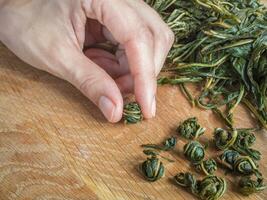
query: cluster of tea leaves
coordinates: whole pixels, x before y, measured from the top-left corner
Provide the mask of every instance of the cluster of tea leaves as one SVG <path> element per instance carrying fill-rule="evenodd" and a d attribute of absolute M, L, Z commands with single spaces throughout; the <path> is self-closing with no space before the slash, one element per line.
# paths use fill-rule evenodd
<path fill-rule="evenodd" d="M 158 80 L 158 84 L 179 84 L 193 105 L 197 105 L 206 109 L 211 109 L 222 117 L 230 128 L 233 128 L 233 113 L 238 104 L 243 103 L 248 107 L 263 127 L 267 128 L 267 18 L 267 10 L 258 0 L 144 0 L 158 12 L 173 31 L 176 37 L 175 42 L 168 56 L 167 63 L 163 70 L 165 75 Z M 194 82 L 201 85 L 201 95 L 193 96 L 185 84 Z"/>

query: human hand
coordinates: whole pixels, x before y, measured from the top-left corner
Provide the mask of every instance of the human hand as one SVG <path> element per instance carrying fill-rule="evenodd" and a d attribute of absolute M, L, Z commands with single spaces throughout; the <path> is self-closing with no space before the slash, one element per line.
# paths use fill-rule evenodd
<path fill-rule="evenodd" d="M 71 83 L 100 108 L 107 119 L 111 122 L 117 122 L 122 118 L 123 102 L 122 93 L 133 91 L 138 102 L 141 106 L 144 117 L 149 118 L 154 117 L 156 110 L 156 78 L 163 65 L 174 38 L 173 33 L 155 12 L 141 0 L 45 0 L 0 0 L 0 40 L 19 57 L 26 62 L 37 68 L 48 72 Z M 83 53 L 83 48 L 107 40 L 119 45 L 115 55 L 103 50 L 90 48 Z"/>

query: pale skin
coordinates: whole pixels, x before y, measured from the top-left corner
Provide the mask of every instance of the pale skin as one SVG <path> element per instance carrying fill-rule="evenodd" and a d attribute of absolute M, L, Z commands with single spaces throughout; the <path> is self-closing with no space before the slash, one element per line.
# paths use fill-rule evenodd
<path fill-rule="evenodd" d="M 77 88 L 96 105 L 97 105 L 109 122 L 115 123 L 121 119 L 123 108 L 123 94 L 132 92 L 140 105 L 145 118 L 153 118 L 156 113 L 156 77 L 160 72 L 174 39 L 173 33 L 162 20 L 158 14 L 141 0 L 0 0 L 0 40 L 22 60 L 37 68 L 48 72 L 71 83 Z M 93 48 L 83 51 L 84 47 L 91 46 L 96 43 L 108 41 L 119 45 L 119 47 L 115 55 L 103 50 Z"/>

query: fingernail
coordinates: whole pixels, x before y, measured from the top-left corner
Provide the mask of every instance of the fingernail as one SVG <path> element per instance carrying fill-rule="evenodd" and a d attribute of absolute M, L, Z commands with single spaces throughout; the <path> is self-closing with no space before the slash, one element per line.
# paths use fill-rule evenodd
<path fill-rule="evenodd" d="M 108 121 L 112 121 L 115 109 L 115 106 L 111 100 L 105 96 L 101 96 L 99 100 L 99 107 L 100 109 L 104 115 L 108 120 Z"/>
<path fill-rule="evenodd" d="M 155 95 L 152 101 L 152 103 L 151 112 L 153 117 L 155 117 L 156 113 L 156 100 Z"/>

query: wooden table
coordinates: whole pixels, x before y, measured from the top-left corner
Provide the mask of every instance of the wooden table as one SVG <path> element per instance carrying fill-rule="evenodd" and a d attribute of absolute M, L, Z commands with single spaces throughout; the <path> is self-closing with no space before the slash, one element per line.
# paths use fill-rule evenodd
<path fill-rule="evenodd" d="M 177 172 L 191 170 L 190 164 L 184 158 L 182 154 L 183 141 L 179 141 L 177 151 L 165 155 L 177 161 L 173 163 L 165 162 L 166 170 L 166 177 L 157 182 L 153 183 L 146 182 L 138 171 L 138 166 L 145 158 L 140 147 L 142 143 L 158 143 L 168 136 L 176 133 L 175 129 L 179 122 L 191 116 L 199 117 L 201 124 L 207 128 L 207 133 L 203 138 L 204 142 L 211 138 L 212 132 L 215 127 L 222 126 L 217 118 L 210 112 L 195 108 L 191 108 L 177 87 L 164 86 L 158 88 L 158 105 L 157 118 L 145 121 L 137 125 L 111 124 L 106 122 L 99 110 L 77 90 L 69 84 L 52 76 L 47 73 L 36 70 L 21 61 L 2 45 L 0 43 L 0 199 L 5 200 L 9 199 L 22 200 L 34 199 L 39 200 L 62 199 L 85 200 L 98 199 L 117 200 L 164 199 L 169 200 L 194 199 L 192 195 L 172 183 L 172 178 Z M 237 179 L 232 179 L 230 175 L 226 175 L 229 189 L 222 199 L 248 199 L 267 200 L 267 191 L 245 198 L 235 192 Z M 257 144 L 254 146 L 264 154 L 259 166 L 267 179 L 267 131 L 257 132 Z M 253 126 L 254 120 L 242 106 L 238 110 L 235 121 L 239 121 L 238 126 L 245 127 Z M 224 176 L 223 171 L 219 170 L 218 175 Z"/>

